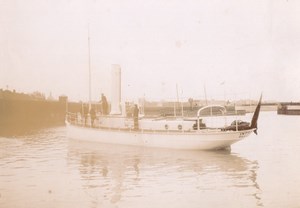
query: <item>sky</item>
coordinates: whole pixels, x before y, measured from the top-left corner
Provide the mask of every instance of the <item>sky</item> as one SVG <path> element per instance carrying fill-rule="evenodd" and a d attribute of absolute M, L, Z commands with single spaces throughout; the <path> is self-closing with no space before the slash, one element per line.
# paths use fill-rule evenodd
<path fill-rule="evenodd" d="M 186 100 L 191 97 L 195 99 L 218 99 L 234 100 L 243 99 L 258 99 L 262 91 L 265 100 L 288 101 L 300 101 L 300 1 L 293 0 L 181 0 L 27 0 L 0 0 L 0 88 L 29 93 L 38 91 L 55 96 L 66 95 L 72 100 L 88 100 L 89 56 L 92 79 L 92 100 L 100 100 L 101 93 L 106 94 L 110 100 L 111 86 L 111 64 L 120 64 L 122 72 L 122 100 L 135 100 L 141 96 L 149 100 L 173 100 L 177 99 Z M 90 37 L 90 47 L 88 47 L 88 37 Z"/>

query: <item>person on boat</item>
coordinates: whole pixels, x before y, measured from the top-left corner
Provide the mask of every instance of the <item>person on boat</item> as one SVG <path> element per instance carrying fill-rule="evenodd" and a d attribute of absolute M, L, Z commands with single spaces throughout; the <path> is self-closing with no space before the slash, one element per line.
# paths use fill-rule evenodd
<path fill-rule="evenodd" d="M 91 127 L 94 127 L 94 122 L 96 118 L 96 112 L 94 108 L 92 107 L 90 111 L 91 121 Z"/>
<path fill-rule="evenodd" d="M 138 104 L 135 104 L 133 110 L 133 114 L 134 126 L 134 130 L 138 130 L 139 129 L 138 118 L 139 113 L 139 109 L 137 105 Z"/>
<path fill-rule="evenodd" d="M 108 105 L 106 97 L 102 92 L 101 97 L 102 110 L 102 114 L 105 115 L 109 114 L 108 113 Z"/>
<path fill-rule="evenodd" d="M 206 124 L 202 122 L 202 119 L 199 119 L 199 129 L 202 129 L 206 127 Z M 198 122 L 196 119 L 196 123 L 193 125 L 193 129 L 196 130 L 198 129 Z"/>
<path fill-rule="evenodd" d="M 87 125 L 88 113 L 88 106 L 86 105 L 84 105 L 83 109 L 84 121 L 85 127 Z"/>

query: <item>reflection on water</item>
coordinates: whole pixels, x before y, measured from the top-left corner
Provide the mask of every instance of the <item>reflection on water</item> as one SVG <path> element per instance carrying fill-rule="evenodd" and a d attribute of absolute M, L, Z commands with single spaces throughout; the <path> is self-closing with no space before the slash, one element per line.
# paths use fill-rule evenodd
<path fill-rule="evenodd" d="M 55 124 L 47 125 L 40 123 L 42 124 L 19 124 L 17 123 L 13 125 L 0 125 L 0 137 L 18 137 L 18 136 L 22 137 L 28 135 L 28 136 L 32 135 L 36 135 L 40 133 L 39 132 L 47 131 L 50 127 L 54 128 L 58 128 L 64 126 Z"/>
<path fill-rule="evenodd" d="M 0 136 L 0 207 L 57 207 L 48 202 L 54 199 L 51 195 L 54 186 L 51 185 L 56 181 L 63 180 L 67 177 L 59 173 L 64 162 L 66 151 L 65 151 L 67 147 L 62 139 L 64 138 L 65 132 L 64 128 L 51 128 L 47 129 L 37 129 L 22 135 L 15 134 L 12 132 L 14 136 L 6 137 Z M 62 197 L 58 197 L 58 198 L 54 200 L 58 200 Z"/>
<path fill-rule="evenodd" d="M 209 152 L 185 151 L 131 147 L 70 141 L 69 144 L 69 165 L 78 167 L 82 183 L 82 187 L 90 198 L 92 203 L 91 207 L 96 207 L 100 205 L 112 205 L 145 207 L 159 206 L 180 207 L 184 206 L 191 207 L 195 207 L 201 204 L 208 206 L 222 206 L 241 207 L 236 202 L 231 199 L 232 195 L 236 196 L 240 202 L 247 203 L 249 207 L 258 206 L 262 206 L 260 195 L 260 189 L 256 180 L 257 176 L 258 163 L 255 161 L 251 161 L 230 153 L 230 151 L 223 151 Z"/>

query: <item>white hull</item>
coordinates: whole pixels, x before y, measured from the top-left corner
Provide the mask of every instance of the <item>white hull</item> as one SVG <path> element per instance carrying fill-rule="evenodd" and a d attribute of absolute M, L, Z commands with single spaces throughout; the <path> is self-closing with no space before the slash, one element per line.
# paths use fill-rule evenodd
<path fill-rule="evenodd" d="M 67 123 L 67 127 L 68 137 L 72 139 L 113 144 L 129 145 L 149 147 L 154 147 L 175 149 L 198 150 L 207 150 L 222 149 L 230 146 L 230 145 L 239 141 L 251 134 L 254 129 L 239 131 L 204 130 L 196 131 L 142 131 L 120 130 L 114 129 L 114 130 L 98 128 L 93 128 L 85 127 L 74 125 Z"/>

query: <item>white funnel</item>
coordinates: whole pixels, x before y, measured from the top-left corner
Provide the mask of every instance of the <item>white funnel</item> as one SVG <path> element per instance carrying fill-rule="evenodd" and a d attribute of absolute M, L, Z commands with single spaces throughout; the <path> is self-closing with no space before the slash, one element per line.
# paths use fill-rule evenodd
<path fill-rule="evenodd" d="M 120 103 L 121 105 L 121 69 L 119 65 L 115 64 L 113 64 L 112 67 L 112 77 L 111 84 L 112 82 L 111 89 L 111 110 L 110 114 L 113 115 L 117 115 L 121 114 Z"/>

